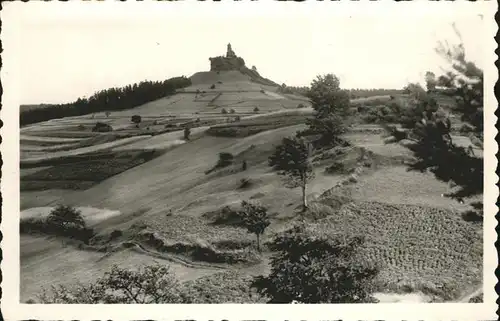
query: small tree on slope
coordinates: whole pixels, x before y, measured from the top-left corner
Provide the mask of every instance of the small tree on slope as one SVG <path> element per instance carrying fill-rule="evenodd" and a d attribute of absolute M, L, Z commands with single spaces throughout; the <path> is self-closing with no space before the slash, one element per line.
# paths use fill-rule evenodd
<path fill-rule="evenodd" d="M 312 148 L 310 144 L 306 142 L 303 138 L 293 137 L 289 138 L 284 138 L 281 145 L 277 146 L 273 154 L 269 158 L 269 165 L 274 169 L 278 171 L 278 175 L 285 177 L 285 185 L 289 188 L 301 187 L 302 191 L 302 202 L 304 210 L 307 208 L 306 191 L 307 184 L 314 176 L 313 168 L 309 159 L 312 152 Z"/>
<path fill-rule="evenodd" d="M 260 253 L 260 237 L 264 232 L 265 230 L 270 224 L 269 216 L 266 208 L 257 204 L 253 204 L 245 201 L 243 201 L 241 205 L 242 205 L 242 209 L 239 213 L 239 215 L 242 219 L 244 226 L 247 228 L 248 232 L 255 234 L 257 238 L 257 248 Z"/>
<path fill-rule="evenodd" d="M 320 146 L 333 146 L 341 143 L 340 135 L 344 133 L 346 129 L 344 123 L 346 118 L 349 114 L 349 95 L 347 91 L 340 89 L 340 81 L 334 74 L 328 74 L 324 76 L 319 76 L 311 83 L 311 87 L 308 96 L 311 100 L 315 113 L 313 119 L 307 119 L 306 123 L 309 128 L 299 134 L 302 135 L 320 135 L 320 138 L 314 142 Z"/>
<path fill-rule="evenodd" d="M 84 220 L 80 211 L 72 207 L 63 205 L 57 205 L 49 214 L 47 218 L 47 223 L 59 229 L 63 230 L 69 228 L 83 229 L 86 225 Z"/>
<path fill-rule="evenodd" d="M 328 238 L 302 226 L 297 226 L 275 238 L 269 245 L 270 249 L 279 252 L 271 260 L 271 273 L 267 276 L 260 276 L 255 278 L 252 287 L 256 288 L 258 292 L 270 298 L 269 303 L 289 303 L 296 301 L 303 303 L 359 303 L 375 301 L 371 294 L 375 291 L 373 281 L 379 270 L 375 267 L 364 266 L 357 261 L 356 255 L 363 243 L 363 239 L 358 237 L 345 240 Z"/>

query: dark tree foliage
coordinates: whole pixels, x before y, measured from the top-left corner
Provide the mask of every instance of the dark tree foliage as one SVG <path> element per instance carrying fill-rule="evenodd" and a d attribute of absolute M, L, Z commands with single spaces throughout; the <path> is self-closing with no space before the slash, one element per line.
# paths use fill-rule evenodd
<path fill-rule="evenodd" d="M 131 120 L 132 122 L 137 124 L 141 123 L 142 119 L 140 115 L 133 115 L 131 118 Z"/>
<path fill-rule="evenodd" d="M 315 113 L 313 118 L 307 120 L 308 129 L 299 132 L 299 136 L 308 136 L 312 135 L 320 137 L 313 142 L 316 147 L 329 146 L 329 147 L 337 145 L 341 142 L 340 135 L 344 133 L 346 129 L 345 123 L 345 119 L 349 114 L 349 96 L 348 91 L 340 89 L 340 83 L 338 78 L 332 74 L 328 74 L 324 76 L 319 76 L 312 82 L 308 97 L 311 99 Z"/>
<path fill-rule="evenodd" d="M 290 188 L 302 187 L 302 197 L 303 209 L 307 208 L 306 193 L 306 188 L 307 184 L 314 176 L 312 165 L 309 159 L 312 153 L 312 147 L 303 138 L 295 137 L 291 137 L 287 138 L 284 138 L 281 145 L 277 146 L 274 152 L 269 158 L 269 164 L 274 170 L 278 171 L 278 175 L 285 177 L 285 185 Z"/>
<path fill-rule="evenodd" d="M 47 223 L 48 223 L 54 226 L 60 227 L 62 229 L 66 229 L 70 227 L 75 228 L 85 228 L 86 224 L 80 211 L 70 206 L 63 205 L 59 205 L 53 209 L 49 214 L 47 218 Z"/>
<path fill-rule="evenodd" d="M 191 132 L 190 128 L 189 127 L 185 127 L 184 130 L 184 138 L 185 140 L 189 140 Z"/>
<path fill-rule="evenodd" d="M 241 204 L 242 208 L 238 214 L 241 218 L 245 227 L 249 233 L 255 234 L 257 238 L 257 248 L 260 252 L 260 237 L 264 232 L 266 228 L 270 225 L 270 221 L 269 216 L 265 207 L 260 205 L 251 203 L 243 200 Z"/>
<path fill-rule="evenodd" d="M 268 245 L 271 251 L 279 252 L 271 260 L 271 273 L 267 276 L 256 277 L 252 285 L 261 294 L 269 298 L 269 303 L 290 303 L 296 301 L 303 303 L 355 303 L 374 302 L 372 295 L 374 288 L 373 280 L 378 273 L 378 268 L 362 265 L 355 256 L 365 240 L 359 237 L 342 240 L 325 236 L 302 226 L 297 226 L 274 238 Z"/>
<path fill-rule="evenodd" d="M 409 129 L 407 136 L 414 142 L 407 147 L 415 154 L 416 162 L 410 165 L 410 170 L 431 171 L 437 179 L 455 185 L 455 190 L 447 196 L 460 200 L 483 193 L 483 158 L 474 153 L 472 146 L 465 147 L 455 144 L 450 134 L 451 128 L 451 122 L 447 114 L 440 110 L 431 93 L 419 91 L 413 94 L 414 102 L 406 114 L 406 118 L 402 118 L 402 125 Z M 460 116 L 462 122 L 466 123 L 472 135 L 471 140 L 476 141 L 476 146 L 482 148 L 483 128 L 483 72 L 473 63 L 466 59 L 463 44 L 452 48 L 441 44 L 437 51 L 447 59 L 451 66 L 451 70 L 438 77 L 438 85 L 434 90 L 433 94 L 448 95 L 454 97 L 457 103 L 455 108 L 450 112 Z M 482 218 L 482 207 L 476 203 L 472 204 L 478 216 Z"/>
<path fill-rule="evenodd" d="M 334 115 L 344 117 L 349 114 L 349 95 L 347 91 L 340 88 L 340 81 L 334 74 L 327 74 L 323 76 L 319 76 L 312 82 L 308 96 L 311 100 L 316 113 L 316 118 L 322 118 Z"/>
<path fill-rule="evenodd" d="M 141 268 L 137 271 L 127 270 L 114 265 L 111 270 L 105 273 L 104 277 L 98 278 L 95 282 L 88 284 L 79 284 L 73 287 L 59 286 L 53 286 L 51 291 L 45 290 L 39 297 L 42 303 L 91 304 L 135 304 L 181 303 L 184 301 L 179 289 L 179 284 L 168 267 L 156 264 Z"/>
<path fill-rule="evenodd" d="M 59 118 L 84 115 L 98 112 L 129 109 L 160 98 L 174 94 L 176 90 L 191 85 L 190 79 L 185 77 L 177 77 L 162 81 L 145 81 L 120 88 L 111 88 L 97 92 L 88 98 L 79 98 L 74 102 L 66 104 L 61 104 L 47 105 L 43 107 L 20 112 L 20 124 L 23 125 Z"/>

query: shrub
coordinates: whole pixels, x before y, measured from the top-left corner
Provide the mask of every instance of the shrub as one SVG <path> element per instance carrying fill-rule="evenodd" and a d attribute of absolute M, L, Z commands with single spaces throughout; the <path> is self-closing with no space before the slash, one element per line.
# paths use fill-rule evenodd
<path fill-rule="evenodd" d="M 269 303 L 290 303 L 296 301 L 302 303 L 361 303 L 376 302 L 372 295 L 375 289 L 374 280 L 379 272 L 378 268 L 365 265 L 359 259 L 357 255 L 362 248 L 364 240 L 360 237 L 353 237 L 349 239 L 334 238 L 329 235 L 318 235 L 318 231 L 308 229 L 304 226 L 296 226 L 291 229 L 277 236 L 269 244 L 270 250 L 278 252 L 271 260 L 271 273 L 267 276 L 256 277 L 252 285 L 261 294 L 270 298 Z"/>
<path fill-rule="evenodd" d="M 85 130 L 85 126 L 81 124 L 77 126 L 77 129 L 80 130 Z"/>
<path fill-rule="evenodd" d="M 140 115 L 133 115 L 131 118 L 131 122 L 138 124 L 141 123 L 142 119 Z"/>
<path fill-rule="evenodd" d="M 223 114 L 227 114 L 228 113 L 226 109 L 224 108 L 222 108 L 221 113 Z"/>
<path fill-rule="evenodd" d="M 210 89 L 215 89 L 215 84 L 212 84 L 210 87 Z"/>
<path fill-rule="evenodd" d="M 47 218 L 36 218 L 22 219 L 20 222 L 20 233 L 41 233 L 50 235 L 66 237 L 78 240 L 88 244 L 90 240 L 94 235 L 93 229 L 87 228 L 83 219 L 79 211 L 67 206 L 62 206 L 60 205 L 51 212 Z"/>
<path fill-rule="evenodd" d="M 185 127 L 184 130 L 184 138 L 185 140 L 189 140 L 190 135 L 191 131 L 189 127 Z"/>
<path fill-rule="evenodd" d="M 222 84 L 222 81 L 217 81 L 218 84 Z"/>
<path fill-rule="evenodd" d="M 230 153 L 226 152 L 223 152 L 219 153 L 219 159 L 217 163 L 217 166 L 220 167 L 225 167 L 231 165 L 234 159 L 234 156 Z"/>
<path fill-rule="evenodd" d="M 85 228 L 86 224 L 80 211 L 76 209 L 69 206 L 59 205 L 53 209 L 49 214 L 47 218 L 47 223 L 59 229 L 77 228 L 78 229 Z"/>
<path fill-rule="evenodd" d="M 258 113 L 260 111 L 258 107 L 255 107 L 253 110 L 254 113 Z"/>
<path fill-rule="evenodd" d="M 242 171 L 245 171 L 247 168 L 247 163 L 245 159 L 242 163 Z"/>
<path fill-rule="evenodd" d="M 230 114 L 234 114 L 235 112 L 235 110 L 234 109 L 230 109 Z"/>
<path fill-rule="evenodd" d="M 297 108 L 304 108 L 305 106 L 305 105 L 301 103 L 299 104 L 298 104 Z"/>
<path fill-rule="evenodd" d="M 179 293 L 179 284 L 168 266 L 156 264 L 141 268 L 137 271 L 127 270 L 114 265 L 111 270 L 105 273 L 104 277 L 98 278 L 94 283 L 84 284 L 79 284 L 70 288 L 62 285 L 58 286 L 52 286 L 52 292 L 44 290 L 38 298 L 44 303 L 94 304 L 104 304 L 119 303 L 126 304 L 137 303 L 141 304 L 148 303 L 181 303 L 182 299 Z"/>
<path fill-rule="evenodd" d="M 332 165 L 328 166 L 325 170 L 326 173 L 331 174 L 343 173 L 345 169 L 344 164 L 338 161 L 335 161 Z"/>
<path fill-rule="evenodd" d="M 241 119 L 241 117 L 239 116 L 237 116 L 233 119 L 237 122 L 239 122 Z"/>
<path fill-rule="evenodd" d="M 123 234 L 124 233 L 120 230 L 113 230 L 110 234 L 110 240 L 113 240 L 122 236 Z"/>
<path fill-rule="evenodd" d="M 242 220 L 237 211 L 233 209 L 229 206 L 225 206 L 218 210 L 211 212 L 206 213 L 202 216 L 210 220 L 212 224 L 217 225 L 225 225 L 242 226 Z"/>
<path fill-rule="evenodd" d="M 111 125 L 99 122 L 93 127 L 92 131 L 95 132 L 109 132 L 113 130 L 113 129 Z"/>
<path fill-rule="evenodd" d="M 262 88 L 260 91 L 261 93 L 265 93 L 265 92 Z"/>
<path fill-rule="evenodd" d="M 249 188 L 253 184 L 251 180 L 252 179 L 247 178 L 243 178 L 240 180 L 240 184 L 239 188 L 242 189 Z"/>

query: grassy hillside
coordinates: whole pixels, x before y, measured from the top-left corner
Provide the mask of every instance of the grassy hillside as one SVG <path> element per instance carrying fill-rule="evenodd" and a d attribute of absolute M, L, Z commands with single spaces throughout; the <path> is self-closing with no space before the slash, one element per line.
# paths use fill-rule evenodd
<path fill-rule="evenodd" d="M 234 301 L 244 302 L 248 293 L 242 293 L 250 276 L 269 272 L 269 258 L 272 254 L 265 245 L 262 255 L 255 250 L 255 238 L 240 226 L 229 223 L 232 211 L 237 211 L 242 200 L 254 200 L 267 207 L 272 217 L 270 225 L 263 237 L 263 243 L 301 219 L 327 234 L 352 235 L 360 233 L 369 237 L 364 259 L 382 263 L 383 267 L 377 290 L 392 300 L 400 294 L 409 292 L 421 301 L 451 300 L 481 284 L 481 226 L 463 222 L 459 213 L 467 206 L 442 196 L 453 188 L 438 181 L 431 174 L 407 172 L 405 164 L 413 156 L 400 144 L 385 144 L 384 130 L 377 123 L 362 124 L 359 116 L 344 137 L 352 145 L 319 152 L 314 157 L 315 178 L 307 186 L 308 212 L 301 215 L 301 190 L 285 188 L 282 179 L 268 167 L 268 158 L 282 139 L 305 128 L 305 120 L 314 114 L 307 98 L 297 95 L 280 93 L 277 88 L 256 82 L 248 75 L 233 71 L 197 73 L 191 77 L 192 84 L 177 94 L 146 103 L 135 108 L 91 115 L 60 118 L 21 128 L 21 206 L 23 218 L 46 215 L 57 203 L 79 207 L 97 233 L 90 245 L 84 245 L 40 235 L 21 235 L 21 297 L 23 301 L 36 296 L 42 288 L 54 283 L 71 284 L 78 280 L 85 282 L 103 274 L 114 264 L 132 268 L 157 261 L 171 265 L 177 278 L 194 288 L 208 287 L 222 297 L 223 288 L 217 288 L 217 280 L 229 278 Z M 376 107 L 404 97 L 377 96 L 352 100 L 353 110 Z M 233 162 L 222 169 L 216 166 L 220 153 L 231 153 Z M 113 130 L 109 132 L 91 131 L 97 122 L 109 124 Z M 470 145 L 469 138 L 462 136 L 454 140 Z M 133 115 L 142 116 L 139 124 L 130 121 Z M 111 239 L 112 232 L 121 236 Z"/>

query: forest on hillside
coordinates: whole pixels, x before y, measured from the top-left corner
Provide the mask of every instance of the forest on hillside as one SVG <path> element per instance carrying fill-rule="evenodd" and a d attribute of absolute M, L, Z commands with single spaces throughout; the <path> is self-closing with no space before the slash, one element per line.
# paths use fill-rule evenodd
<path fill-rule="evenodd" d="M 111 88 L 99 91 L 88 98 L 79 98 L 74 102 L 63 104 L 49 104 L 41 106 L 37 108 L 21 108 L 20 117 L 20 124 L 21 126 L 63 117 L 79 116 L 99 112 L 129 109 L 167 96 L 175 94 L 176 90 L 191 85 L 190 79 L 184 76 L 171 78 L 163 81 L 144 81 L 123 87 L 119 88 Z"/>

